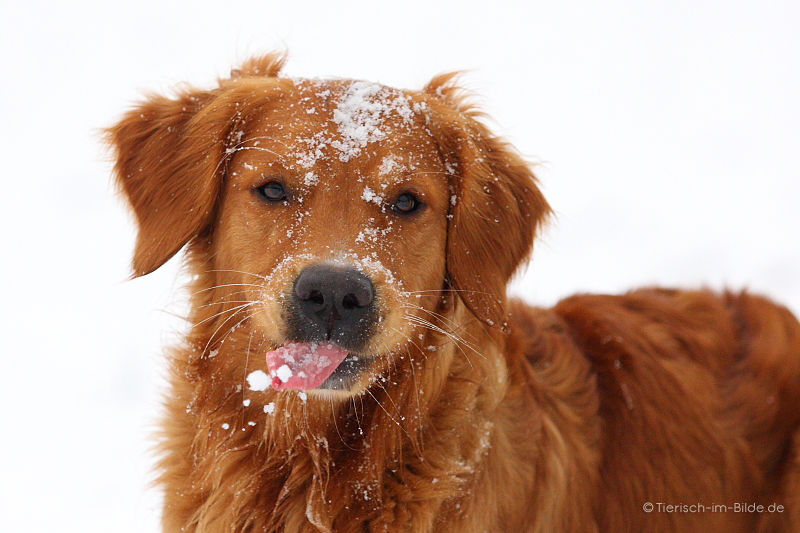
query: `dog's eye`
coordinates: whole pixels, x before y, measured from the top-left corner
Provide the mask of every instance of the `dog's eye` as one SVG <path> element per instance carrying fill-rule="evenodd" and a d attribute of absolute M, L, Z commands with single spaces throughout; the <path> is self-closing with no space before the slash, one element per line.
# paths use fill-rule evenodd
<path fill-rule="evenodd" d="M 283 184 L 277 181 L 268 181 L 255 189 L 256 193 L 263 199 L 272 202 L 280 202 L 287 199 L 287 194 Z"/>
<path fill-rule="evenodd" d="M 406 192 L 399 195 L 392 206 L 392 210 L 398 213 L 405 214 L 409 214 L 417 210 L 420 205 L 420 201 L 413 194 Z"/>

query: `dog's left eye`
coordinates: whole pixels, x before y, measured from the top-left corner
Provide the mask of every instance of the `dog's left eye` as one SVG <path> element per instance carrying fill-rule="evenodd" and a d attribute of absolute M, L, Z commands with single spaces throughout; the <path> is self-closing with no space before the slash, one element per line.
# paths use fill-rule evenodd
<path fill-rule="evenodd" d="M 403 214 L 409 214 L 417 210 L 421 204 L 417 197 L 411 193 L 406 192 L 398 196 L 393 205 L 391 206 L 393 211 Z"/>
<path fill-rule="evenodd" d="M 287 195 L 284 185 L 277 181 L 268 181 L 255 189 L 256 193 L 263 199 L 272 202 L 279 202 L 287 199 Z"/>

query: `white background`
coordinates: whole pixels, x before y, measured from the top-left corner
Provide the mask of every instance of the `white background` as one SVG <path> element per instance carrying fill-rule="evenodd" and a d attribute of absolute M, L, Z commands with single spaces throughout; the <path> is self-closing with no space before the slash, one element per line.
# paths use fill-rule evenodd
<path fill-rule="evenodd" d="M 785 1 L 653 1 L 451 2 L 267 2 L 243 1 L 143 2 L 5 2 L 0 11 L 0 148 L 0 213 L 2 301 L 0 367 L 0 532 L 157 532 L 159 494 L 146 488 L 152 463 L 148 440 L 162 389 L 161 350 L 183 327 L 178 260 L 144 278 L 126 282 L 135 229 L 110 185 L 110 165 L 99 141 L 98 129 L 109 125 L 146 90 L 165 92 L 182 80 L 208 87 L 251 54 L 289 48 L 287 75 L 358 78 L 418 89 L 432 76 L 445 70 L 467 70 L 463 85 L 479 93 L 495 129 L 508 137 L 527 156 L 542 163 L 539 173 L 545 193 L 559 215 L 536 248 L 533 265 L 513 288 L 531 302 L 548 305 L 576 291 L 617 292 L 645 284 L 747 288 L 766 293 L 800 312 L 800 59 L 800 3 Z"/>

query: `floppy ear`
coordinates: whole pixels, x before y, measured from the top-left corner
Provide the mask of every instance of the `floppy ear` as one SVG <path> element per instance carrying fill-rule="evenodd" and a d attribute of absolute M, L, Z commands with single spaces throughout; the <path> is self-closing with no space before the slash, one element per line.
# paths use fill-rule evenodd
<path fill-rule="evenodd" d="M 194 237 L 203 232 L 211 221 L 223 179 L 226 148 L 239 140 L 232 133 L 241 121 L 244 108 L 240 103 L 248 98 L 246 78 L 260 76 L 276 77 L 286 55 L 272 54 L 251 59 L 239 69 L 232 72 L 232 80 L 220 80 L 220 89 L 209 91 L 185 89 L 173 99 L 153 94 L 125 115 L 117 124 L 106 131 L 107 141 L 115 151 L 115 171 L 117 184 L 130 203 L 138 224 L 138 232 L 133 261 L 134 276 L 145 275 L 157 269 Z"/>
<path fill-rule="evenodd" d="M 508 143 L 493 134 L 478 120 L 479 113 L 464 104 L 455 87 L 450 84 L 453 74 L 438 76 L 427 85 L 424 91 L 437 97 L 429 102 L 431 109 L 429 128 L 437 139 L 452 171 L 451 183 L 452 193 L 447 242 L 447 265 L 448 281 L 475 317 L 488 325 L 506 329 L 506 286 L 514 273 L 529 258 L 537 230 L 552 211 L 537 186 L 535 177 L 530 167 Z"/>
<path fill-rule="evenodd" d="M 147 100 L 128 112 L 114 127 L 107 129 L 107 139 L 116 152 L 115 171 L 117 184 L 131 205 L 138 224 L 138 232 L 133 261 L 134 276 L 145 275 L 155 270 L 181 249 L 191 238 L 201 232 L 210 219 L 221 181 L 219 166 L 222 156 L 222 141 L 220 133 L 193 121 L 210 97 L 209 93 L 191 92 L 172 99 L 160 96 L 150 96 Z"/>

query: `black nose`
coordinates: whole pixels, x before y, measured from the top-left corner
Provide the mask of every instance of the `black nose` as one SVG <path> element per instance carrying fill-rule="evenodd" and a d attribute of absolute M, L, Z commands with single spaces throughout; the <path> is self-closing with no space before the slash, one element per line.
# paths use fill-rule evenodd
<path fill-rule="evenodd" d="M 374 298 L 374 288 L 368 277 L 351 267 L 343 267 L 331 265 L 315 265 L 304 269 L 295 281 L 294 290 L 302 320 L 304 333 L 301 340 L 318 341 L 331 341 L 346 345 L 356 344 L 366 336 L 369 328 L 372 305 Z"/>

